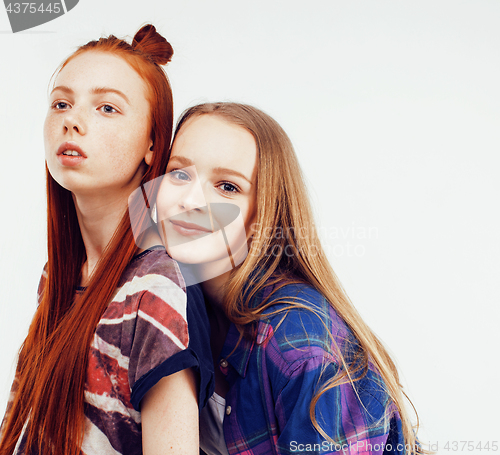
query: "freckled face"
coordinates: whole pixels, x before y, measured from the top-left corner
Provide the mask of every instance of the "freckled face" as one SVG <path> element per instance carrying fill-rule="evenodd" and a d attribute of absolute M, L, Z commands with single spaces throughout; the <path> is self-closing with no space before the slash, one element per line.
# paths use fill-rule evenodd
<path fill-rule="evenodd" d="M 255 215 L 256 195 L 257 152 L 255 141 L 251 133 L 244 128 L 229 122 L 218 116 L 209 114 L 192 118 L 183 125 L 173 145 L 171 156 L 157 199 L 158 218 L 161 225 L 162 237 L 169 253 L 175 259 L 188 264 L 209 263 L 228 256 L 227 246 L 233 247 L 244 244 L 246 258 L 246 241 L 250 234 L 250 226 Z M 224 227 L 224 235 L 220 232 Z M 233 221 L 238 213 L 238 219 Z"/>
<path fill-rule="evenodd" d="M 59 73 L 49 98 L 49 108 L 44 127 L 45 156 L 50 174 L 62 186 L 77 195 L 102 195 L 127 197 L 139 184 L 145 168 L 144 161 L 150 162 L 152 157 L 149 125 L 150 107 L 146 97 L 146 85 L 140 76 L 121 58 L 105 52 L 87 51 L 72 59 Z"/>

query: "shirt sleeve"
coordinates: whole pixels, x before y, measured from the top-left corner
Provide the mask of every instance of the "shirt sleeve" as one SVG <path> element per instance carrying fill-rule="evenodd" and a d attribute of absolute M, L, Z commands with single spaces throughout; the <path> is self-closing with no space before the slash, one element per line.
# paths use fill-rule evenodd
<path fill-rule="evenodd" d="M 338 452 L 371 454 L 396 453 L 390 445 L 396 441 L 405 444 L 401 437 L 399 417 L 380 376 L 370 362 L 366 375 L 354 373 L 355 384 L 347 382 L 327 389 L 317 401 L 314 413 L 317 423 L 332 440 L 324 436 L 313 425 L 310 412 L 310 402 L 336 375 L 342 363 L 332 341 L 332 337 L 343 353 L 348 363 L 354 362 L 357 367 L 356 353 L 359 349 L 359 344 L 350 330 L 324 298 L 313 289 L 294 288 L 293 297 L 298 297 L 303 304 L 310 307 L 314 312 L 305 308 L 291 310 L 284 318 L 279 316 L 279 324 L 271 324 L 274 329 L 266 347 L 267 368 L 274 397 L 274 413 L 279 430 L 277 444 L 280 454 L 297 453 L 318 453 L 325 454 Z"/>
<path fill-rule="evenodd" d="M 0 426 L 0 440 L 2 439 L 5 428 L 6 422 L 10 414 L 10 413 L 18 386 L 18 381 L 17 372 L 11 388 L 11 389 L 8 402 L 7 405 L 5 414 Z"/>
<path fill-rule="evenodd" d="M 149 389 L 155 385 L 160 379 L 169 375 L 187 368 L 193 368 L 197 379 L 199 409 L 203 408 L 213 392 L 215 387 L 213 366 L 210 345 L 210 330 L 203 295 L 199 285 L 187 286 L 187 324 L 189 335 L 189 343 L 186 349 L 180 350 L 143 376 L 135 383 L 132 389 L 131 402 L 135 409 L 139 410 L 140 402 Z"/>
<path fill-rule="evenodd" d="M 356 382 L 354 387 L 350 382 L 333 387 L 322 394 L 317 403 L 315 413 L 318 425 L 332 438 L 332 442 L 321 435 L 313 425 L 310 416 L 310 403 L 316 393 L 327 381 L 335 376 L 337 369 L 326 357 L 316 356 L 301 362 L 291 374 L 290 379 L 280 393 L 275 408 L 277 419 L 281 428 L 278 445 L 282 453 L 309 451 L 325 454 L 338 452 L 371 454 L 396 453 L 397 443 L 403 442 L 398 436 L 399 419 L 380 384 L 380 379 L 370 370 L 362 380 Z"/>

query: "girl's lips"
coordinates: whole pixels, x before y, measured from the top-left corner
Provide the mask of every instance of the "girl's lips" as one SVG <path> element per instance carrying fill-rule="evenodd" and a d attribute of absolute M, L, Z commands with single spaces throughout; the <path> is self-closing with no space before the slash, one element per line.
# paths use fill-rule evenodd
<path fill-rule="evenodd" d="M 205 228 L 202 226 L 178 220 L 169 220 L 172 225 L 173 229 L 182 235 L 190 236 L 207 235 L 213 232 L 209 229 Z"/>
<path fill-rule="evenodd" d="M 57 157 L 60 163 L 64 166 L 74 167 L 81 163 L 81 162 L 87 158 L 86 155 L 76 142 L 70 141 L 61 144 L 58 149 L 57 153 Z M 63 153 L 67 151 L 76 151 L 79 155 L 75 156 L 71 155 L 66 155 Z"/>
<path fill-rule="evenodd" d="M 81 156 L 70 156 L 61 154 L 57 156 L 57 157 L 60 163 L 64 166 L 76 166 L 86 159 L 85 157 Z"/>

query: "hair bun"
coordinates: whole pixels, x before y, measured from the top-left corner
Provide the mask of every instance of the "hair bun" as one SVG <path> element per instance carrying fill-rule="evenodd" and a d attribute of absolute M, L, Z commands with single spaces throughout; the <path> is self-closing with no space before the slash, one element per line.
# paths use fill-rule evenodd
<path fill-rule="evenodd" d="M 173 53 L 173 49 L 169 42 L 164 37 L 158 33 L 153 25 L 147 24 L 140 29 L 135 35 L 132 43 L 132 47 L 147 55 L 153 62 L 159 65 L 165 65 L 171 60 Z"/>

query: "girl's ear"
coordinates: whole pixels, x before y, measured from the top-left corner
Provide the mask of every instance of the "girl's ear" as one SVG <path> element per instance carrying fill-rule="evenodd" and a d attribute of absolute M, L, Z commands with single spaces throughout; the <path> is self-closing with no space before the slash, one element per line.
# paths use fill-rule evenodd
<path fill-rule="evenodd" d="M 145 161 L 148 166 L 151 165 L 152 160 L 154 151 L 153 150 L 153 141 L 150 141 L 150 145 L 149 149 L 144 158 Z"/>

